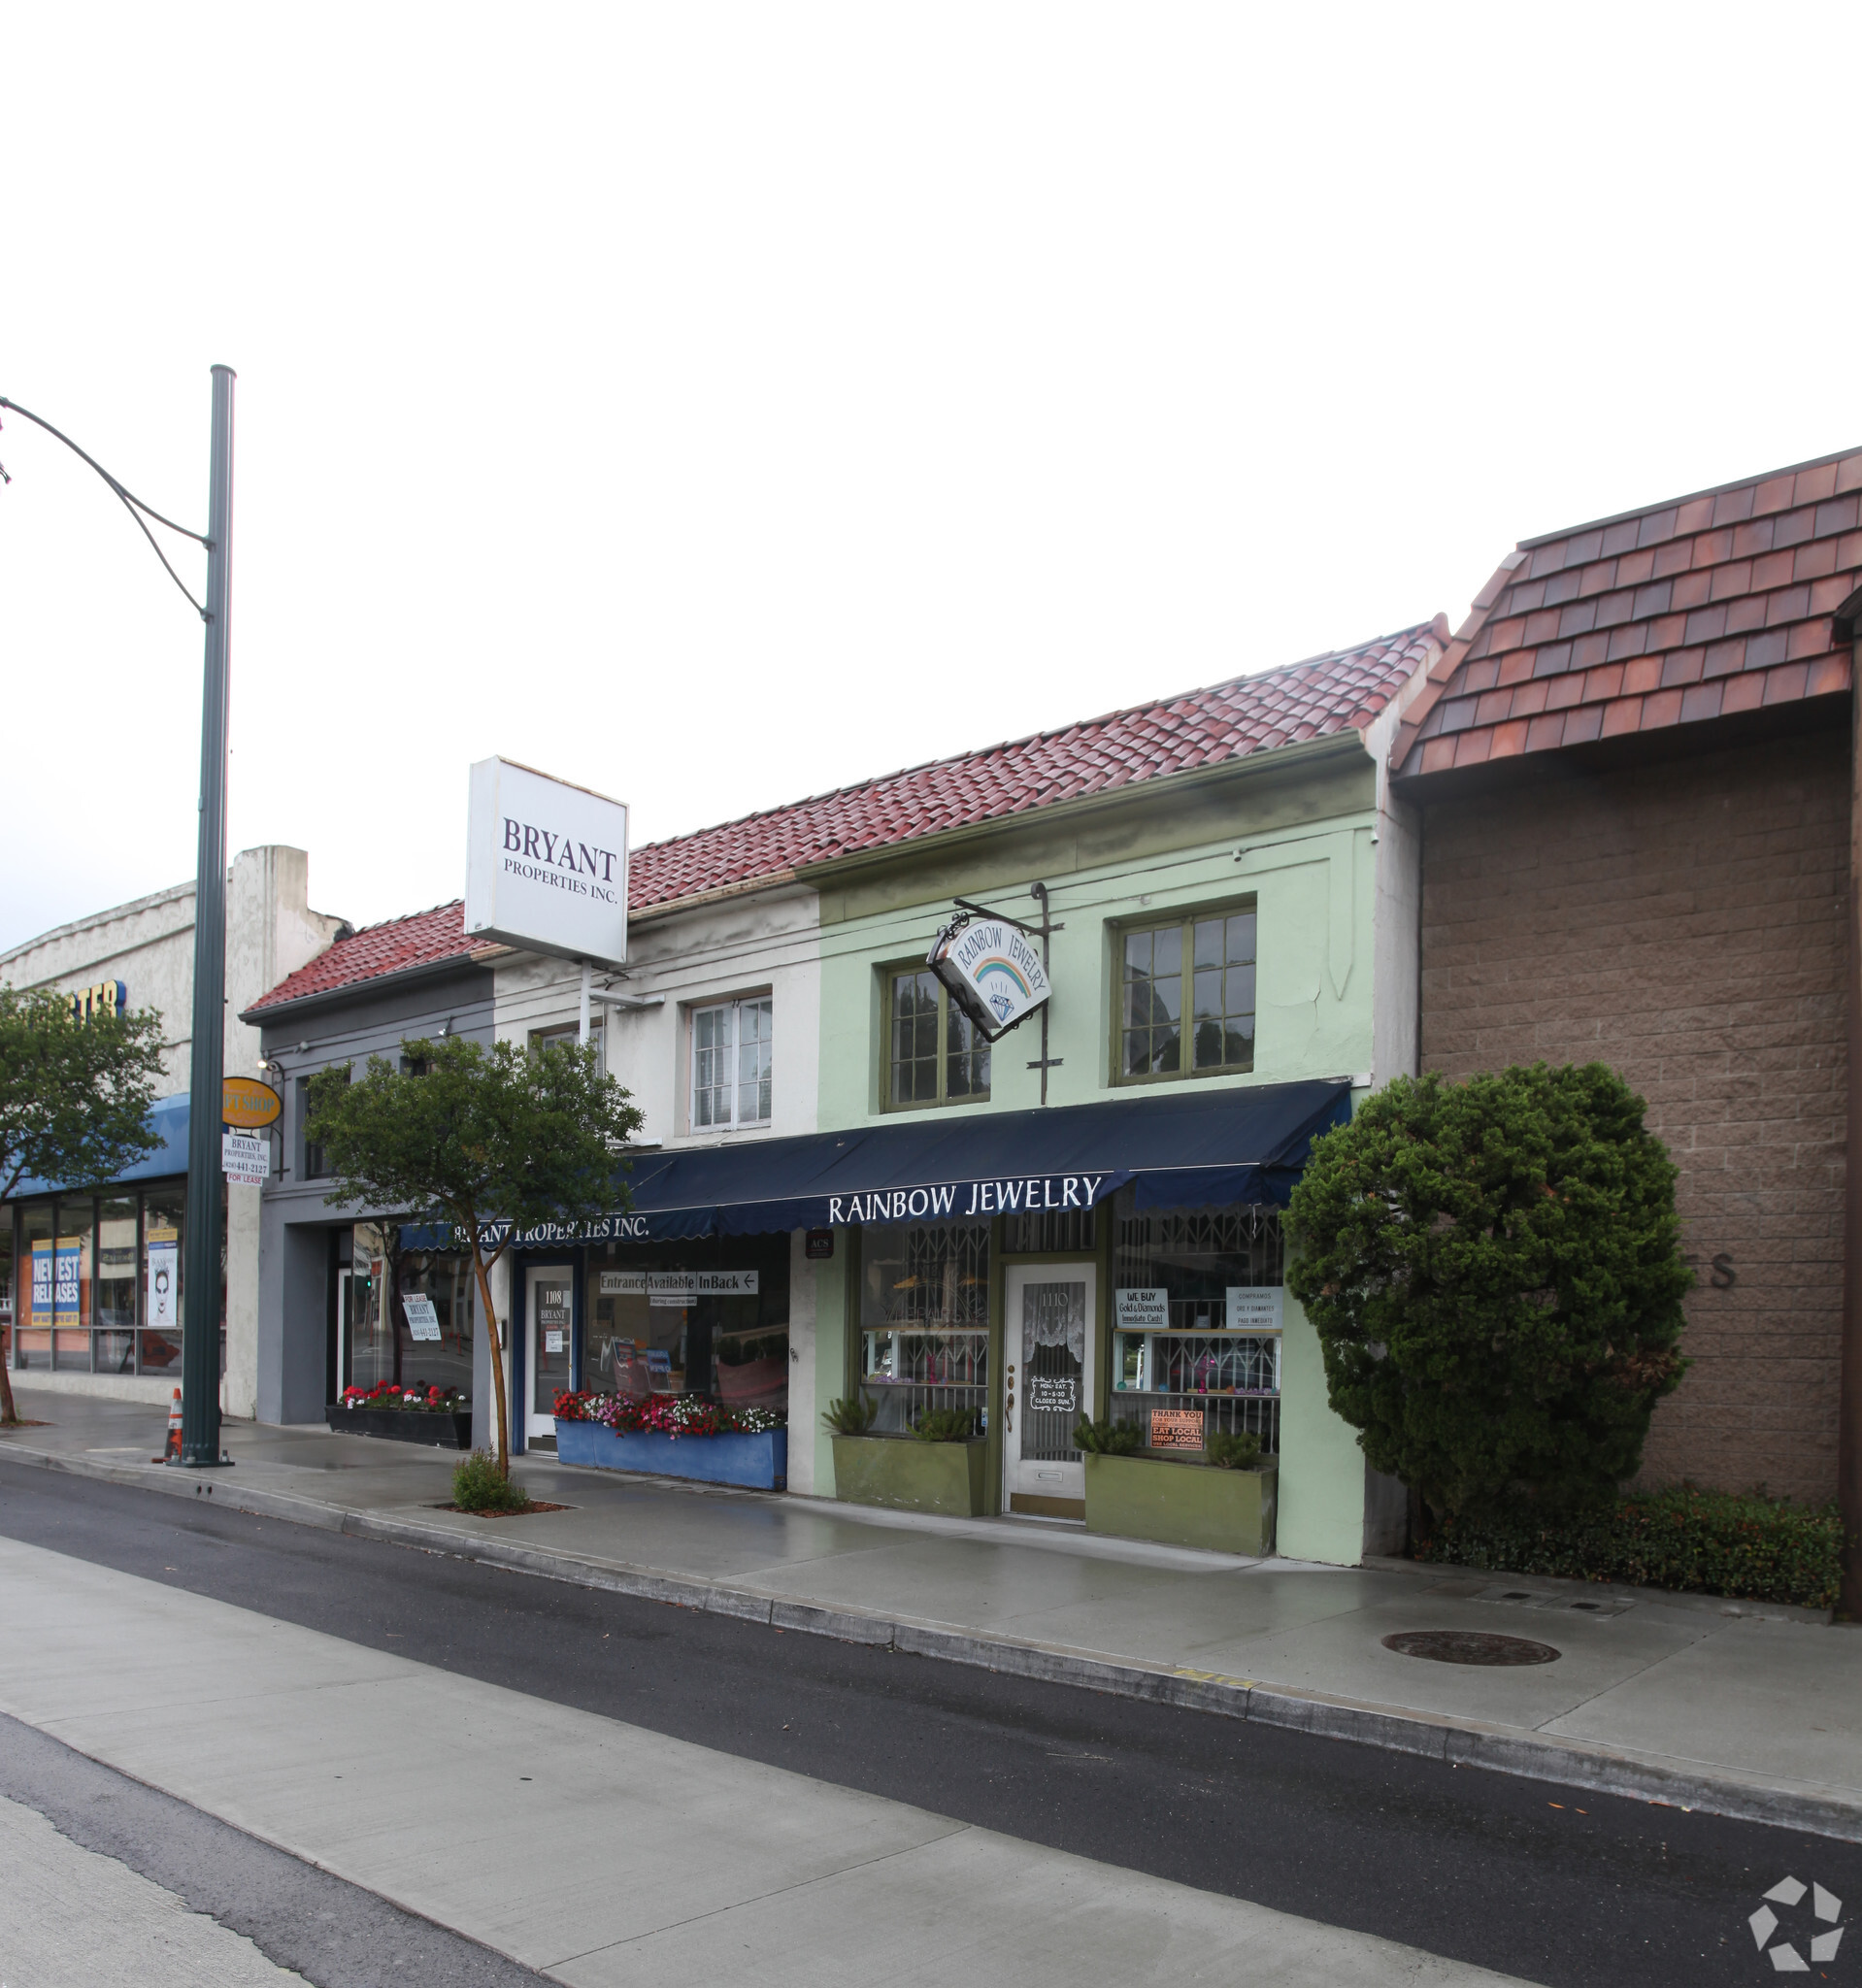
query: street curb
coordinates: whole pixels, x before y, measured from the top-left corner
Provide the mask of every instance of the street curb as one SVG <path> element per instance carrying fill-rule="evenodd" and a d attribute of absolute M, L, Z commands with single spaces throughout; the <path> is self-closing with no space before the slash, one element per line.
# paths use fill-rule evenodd
<path fill-rule="evenodd" d="M 41 1450 L 5 1441 L 0 1453 L 35 1468 L 185 1498 L 205 1498 L 229 1508 L 504 1568 L 514 1572 L 864 1645 L 1147 1702 L 1242 1719 L 1467 1767 L 1862 1842 L 1862 1805 L 1757 1780 L 1685 1773 L 1580 1741 L 1542 1738 L 1513 1729 L 1263 1686 L 1250 1679 L 1114 1660 L 1083 1651 L 873 1612 L 829 1608 L 776 1598 L 715 1580 L 604 1561 L 378 1512 L 352 1511 L 235 1480 Z"/>

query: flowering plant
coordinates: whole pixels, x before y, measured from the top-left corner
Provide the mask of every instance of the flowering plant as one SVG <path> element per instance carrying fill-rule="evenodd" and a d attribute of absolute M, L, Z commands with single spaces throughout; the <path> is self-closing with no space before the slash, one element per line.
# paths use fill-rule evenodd
<path fill-rule="evenodd" d="M 599 1422 L 618 1435 L 638 1432 L 666 1434 L 670 1437 L 759 1433 L 786 1426 L 785 1411 L 767 1408 L 733 1408 L 697 1395 L 654 1394 L 640 1396 L 562 1391 L 554 1396 L 553 1411 L 556 1419 Z"/>
<path fill-rule="evenodd" d="M 408 1384 L 384 1381 L 365 1390 L 352 1385 L 343 1389 L 340 1406 L 346 1408 L 375 1408 L 442 1413 L 461 1413 L 469 1408 L 469 1397 L 461 1390 L 416 1383 Z"/>

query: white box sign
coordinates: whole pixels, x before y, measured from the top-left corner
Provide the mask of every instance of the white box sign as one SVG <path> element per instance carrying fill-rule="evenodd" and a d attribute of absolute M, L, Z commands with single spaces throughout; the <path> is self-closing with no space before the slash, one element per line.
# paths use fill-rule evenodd
<path fill-rule="evenodd" d="M 495 941 L 552 956 L 615 967 L 626 961 L 628 812 L 625 805 L 494 756 L 471 767 L 465 928 L 469 940 Z"/>
<path fill-rule="evenodd" d="M 442 1336 L 435 1304 L 430 1295 L 402 1293 L 402 1306 L 407 1318 L 412 1339 L 417 1342 L 439 1342 Z"/>
<path fill-rule="evenodd" d="M 1162 1288 L 1121 1288 L 1114 1291 L 1115 1323 L 1119 1330 L 1154 1332 L 1168 1330 L 1168 1293 Z"/>
<path fill-rule="evenodd" d="M 942 934 L 926 958 L 932 972 L 949 989 L 951 997 L 992 1043 L 1048 1000 L 1051 990 L 1037 943 L 1006 921 L 985 918 L 967 923 L 953 935 Z"/>
<path fill-rule="evenodd" d="M 1227 1330 L 1262 1334 L 1280 1334 L 1282 1330 L 1282 1309 L 1283 1290 L 1282 1286 L 1257 1286 L 1253 1287 L 1229 1287 L 1225 1290 Z"/>
<path fill-rule="evenodd" d="M 222 1132 L 222 1172 L 230 1182 L 249 1184 L 262 1184 L 269 1178 L 270 1167 L 269 1142 L 257 1136 L 231 1132 Z"/>

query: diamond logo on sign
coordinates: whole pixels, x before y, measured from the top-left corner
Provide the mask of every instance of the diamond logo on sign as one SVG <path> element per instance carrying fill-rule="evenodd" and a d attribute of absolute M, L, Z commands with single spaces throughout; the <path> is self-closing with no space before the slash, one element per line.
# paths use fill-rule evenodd
<path fill-rule="evenodd" d="M 1842 1902 L 1819 1884 L 1808 1885 L 1788 1874 L 1762 1896 L 1766 1902 L 1746 1920 L 1757 1946 L 1769 1958 L 1776 1972 L 1809 1972 L 1812 1965 L 1835 1961 L 1843 1938 Z M 1796 1936 L 1771 1942 L 1780 1930 Z M 1812 1905 L 1808 1915 L 1799 1910 L 1808 1896 Z M 1808 1941 L 1808 1962 L 1796 1941 Z M 1782 1907 L 1791 1918 L 1782 1920 L 1774 1905 Z M 1816 1921 L 1834 1930 L 1814 1931 Z"/>
<path fill-rule="evenodd" d="M 244 1184 L 262 1184 L 268 1179 L 270 1171 L 270 1154 L 268 1142 L 256 1136 L 228 1131 L 222 1133 L 222 1171 L 229 1182 Z"/>

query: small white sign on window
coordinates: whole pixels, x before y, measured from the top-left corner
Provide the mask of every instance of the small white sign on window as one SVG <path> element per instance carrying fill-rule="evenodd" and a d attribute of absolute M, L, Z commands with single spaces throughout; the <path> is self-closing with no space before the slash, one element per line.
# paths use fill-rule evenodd
<path fill-rule="evenodd" d="M 1282 1330 L 1283 1286 L 1229 1287 L 1225 1290 L 1227 1330 L 1263 1334 L 1280 1334 Z"/>
<path fill-rule="evenodd" d="M 412 1339 L 417 1342 L 440 1342 L 441 1330 L 434 1301 L 429 1295 L 416 1293 L 402 1293 L 402 1302 Z"/>
<path fill-rule="evenodd" d="M 1168 1295 L 1163 1288 L 1119 1288 L 1114 1291 L 1115 1323 L 1118 1329 L 1129 1331 L 1163 1331 L 1168 1329 Z"/>
<path fill-rule="evenodd" d="M 549 1353 L 561 1353 L 564 1349 L 565 1333 L 560 1330 L 546 1330 L 544 1337 L 545 1341 L 545 1352 Z"/>
<path fill-rule="evenodd" d="M 753 1270 L 704 1272 L 601 1272 L 600 1288 L 602 1295 L 647 1296 L 650 1305 L 677 1308 L 686 1307 L 702 1296 L 734 1296 L 758 1295 L 760 1272 Z"/>

